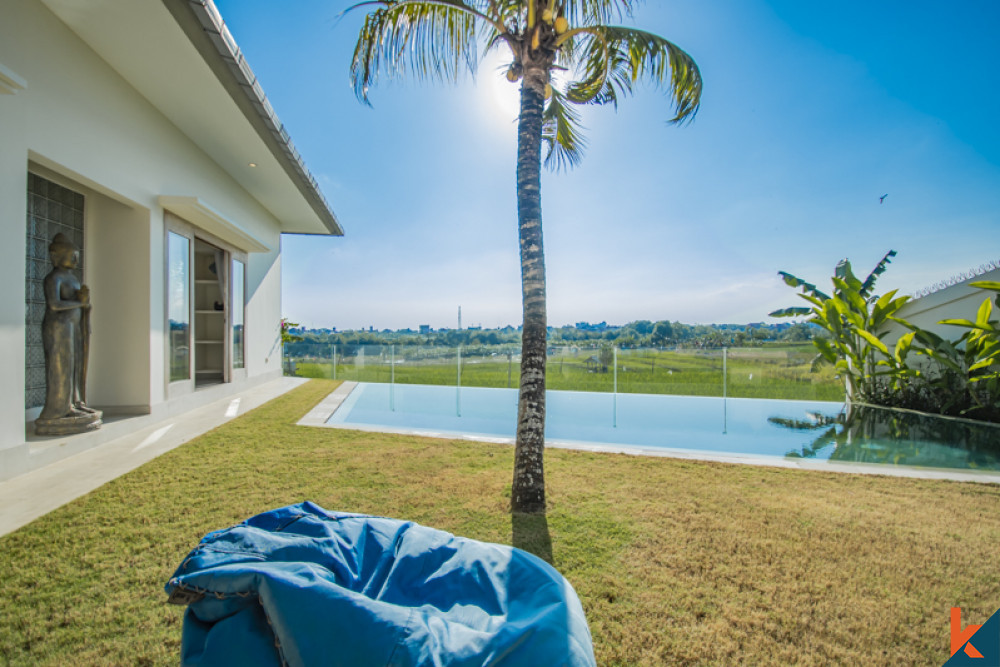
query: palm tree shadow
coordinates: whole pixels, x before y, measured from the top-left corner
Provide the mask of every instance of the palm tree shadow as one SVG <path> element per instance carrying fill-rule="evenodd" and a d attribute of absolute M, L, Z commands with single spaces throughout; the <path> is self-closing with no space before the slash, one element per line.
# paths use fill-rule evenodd
<path fill-rule="evenodd" d="M 512 513 L 512 542 L 513 546 L 533 554 L 551 564 L 553 563 L 552 543 L 545 513 L 535 514 Z"/>

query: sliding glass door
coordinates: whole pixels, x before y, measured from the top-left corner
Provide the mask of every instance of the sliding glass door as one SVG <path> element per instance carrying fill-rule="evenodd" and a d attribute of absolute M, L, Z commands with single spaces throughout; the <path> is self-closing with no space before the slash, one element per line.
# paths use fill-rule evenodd
<path fill-rule="evenodd" d="M 167 319 L 166 370 L 169 396 L 177 396 L 203 387 L 246 379 L 246 254 L 169 212 L 165 214 L 166 228 L 166 315 Z"/>
<path fill-rule="evenodd" d="M 190 380 L 192 370 L 191 335 L 191 242 L 189 238 L 169 230 L 167 236 L 167 297 L 168 341 L 167 346 L 169 382 Z"/>
<path fill-rule="evenodd" d="M 232 328 L 231 332 L 232 348 L 231 356 L 233 369 L 245 369 L 245 314 L 244 310 L 245 298 L 245 269 L 244 262 L 234 258 L 232 262 L 232 283 L 231 318 Z"/>

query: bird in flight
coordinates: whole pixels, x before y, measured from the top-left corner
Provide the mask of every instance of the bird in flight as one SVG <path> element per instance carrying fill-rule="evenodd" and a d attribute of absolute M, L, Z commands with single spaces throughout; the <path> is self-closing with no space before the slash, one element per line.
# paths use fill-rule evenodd
<path fill-rule="evenodd" d="M 887 194 L 883 194 L 879 199 L 881 205 L 884 201 L 884 199 L 889 195 Z"/>

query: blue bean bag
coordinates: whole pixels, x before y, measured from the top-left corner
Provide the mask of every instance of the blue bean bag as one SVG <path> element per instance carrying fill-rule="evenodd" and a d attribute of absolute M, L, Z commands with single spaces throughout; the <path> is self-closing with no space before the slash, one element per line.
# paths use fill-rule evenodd
<path fill-rule="evenodd" d="M 165 587 L 171 602 L 188 605 L 183 622 L 181 656 L 183 665 L 323 665 L 366 666 L 595 665 L 591 637 L 581 605 L 573 588 L 554 568 L 535 556 L 512 547 L 475 541 L 405 521 L 330 511 L 308 502 L 261 513 L 234 527 L 208 534 L 180 565 Z"/>

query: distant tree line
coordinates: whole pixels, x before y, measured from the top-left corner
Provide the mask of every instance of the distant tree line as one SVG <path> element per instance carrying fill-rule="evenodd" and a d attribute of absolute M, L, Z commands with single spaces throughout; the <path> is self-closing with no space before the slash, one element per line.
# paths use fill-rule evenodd
<path fill-rule="evenodd" d="M 817 335 L 826 335 L 823 330 L 813 325 L 799 323 L 781 328 L 738 325 L 689 325 L 678 322 L 638 320 L 619 327 L 609 327 L 602 331 L 580 329 L 574 326 L 550 327 L 548 331 L 549 346 L 574 345 L 597 349 L 608 345 L 625 349 L 647 347 L 717 348 L 754 346 L 774 342 L 807 342 Z M 295 330 L 297 339 L 285 343 L 286 353 L 292 356 L 328 356 L 330 346 L 382 345 L 470 347 L 520 346 L 520 331 L 511 327 L 503 329 L 478 330 L 448 330 L 425 333 L 406 331 L 368 331 L 322 332 L 307 330 Z"/>

